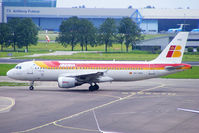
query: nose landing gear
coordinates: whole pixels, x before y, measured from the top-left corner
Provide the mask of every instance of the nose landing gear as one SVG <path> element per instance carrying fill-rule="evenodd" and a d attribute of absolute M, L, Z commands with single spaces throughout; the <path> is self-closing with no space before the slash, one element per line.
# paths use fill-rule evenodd
<path fill-rule="evenodd" d="M 34 85 L 34 81 L 31 81 L 30 84 L 29 90 L 34 90 L 34 86 L 32 85 Z"/>

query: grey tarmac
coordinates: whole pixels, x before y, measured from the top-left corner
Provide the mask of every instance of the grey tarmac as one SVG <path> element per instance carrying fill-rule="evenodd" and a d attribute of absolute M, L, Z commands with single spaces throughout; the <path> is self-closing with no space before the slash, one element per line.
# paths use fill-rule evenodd
<path fill-rule="evenodd" d="M 125 82 L 103 83 L 100 84 L 100 91 L 90 92 L 88 90 L 89 85 L 83 85 L 75 88 L 67 89 L 62 89 L 57 87 L 56 83 L 51 83 L 45 82 L 40 85 L 40 82 L 37 83 L 34 91 L 28 90 L 28 86 L 18 87 L 0 87 L 0 97 L 8 97 L 15 99 L 15 103 L 9 111 L 9 112 L 0 113 L 0 133 L 20 132 L 19 133 L 25 132 L 32 133 L 83 133 L 99 133 L 93 113 L 94 109 L 101 130 L 106 131 L 125 133 L 197 133 L 199 130 L 199 114 L 178 110 L 178 108 L 183 108 L 195 110 L 199 110 L 199 89 L 198 87 L 199 79 L 153 79 L 134 82 Z"/>

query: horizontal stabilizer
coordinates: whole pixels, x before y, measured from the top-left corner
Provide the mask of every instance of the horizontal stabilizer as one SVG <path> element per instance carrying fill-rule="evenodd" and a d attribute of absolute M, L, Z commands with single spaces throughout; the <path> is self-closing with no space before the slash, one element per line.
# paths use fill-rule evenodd
<path fill-rule="evenodd" d="M 172 70 L 181 69 L 179 68 L 185 67 L 185 65 L 181 65 L 179 66 L 165 66 L 165 69 L 169 71 Z"/>

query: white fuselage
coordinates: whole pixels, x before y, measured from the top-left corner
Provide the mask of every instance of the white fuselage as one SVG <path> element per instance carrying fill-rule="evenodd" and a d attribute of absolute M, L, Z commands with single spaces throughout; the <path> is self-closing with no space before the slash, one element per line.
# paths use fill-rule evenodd
<path fill-rule="evenodd" d="M 183 70 L 179 69 L 181 70 L 168 71 L 164 69 L 157 70 L 150 66 L 154 65 L 155 64 L 150 64 L 150 62 L 135 62 L 115 61 L 63 61 L 60 63 L 69 64 L 113 64 L 111 65 L 118 64 L 126 64 L 133 65 L 135 64 L 136 66 L 132 68 L 119 68 L 115 67 L 111 68 L 106 67 L 96 68 L 98 67 L 90 68 L 83 67 L 81 68 L 71 68 L 55 67 L 47 68 L 38 66 L 34 61 L 29 61 L 31 62 L 26 62 L 16 65 L 20 67 L 20 69 L 16 68 L 11 69 L 7 74 L 10 77 L 18 80 L 37 81 L 57 81 L 60 75 L 70 73 L 70 74 L 81 73 L 99 72 L 100 71 L 104 72 L 104 76 L 106 76 L 110 77 L 115 81 L 131 81 L 140 80 L 157 77 L 173 73 Z M 137 64 L 144 65 L 148 69 L 142 68 Z"/>

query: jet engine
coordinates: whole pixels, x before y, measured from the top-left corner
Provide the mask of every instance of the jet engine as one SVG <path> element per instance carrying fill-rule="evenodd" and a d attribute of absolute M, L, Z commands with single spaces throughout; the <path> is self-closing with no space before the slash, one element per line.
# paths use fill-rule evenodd
<path fill-rule="evenodd" d="M 61 88 L 71 88 L 77 86 L 78 84 L 75 78 L 69 77 L 59 77 L 58 80 L 58 86 Z"/>

